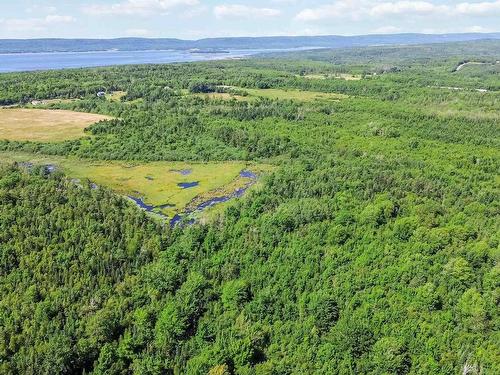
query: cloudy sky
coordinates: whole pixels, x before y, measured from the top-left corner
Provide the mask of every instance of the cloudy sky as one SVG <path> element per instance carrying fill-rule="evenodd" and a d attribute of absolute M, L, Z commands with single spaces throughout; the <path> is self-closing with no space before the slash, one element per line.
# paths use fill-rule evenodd
<path fill-rule="evenodd" d="M 191 39 L 221 36 L 307 35 L 334 34 L 345 35 L 407 32 L 441 33 L 462 32 L 500 32 L 500 0 L 471 0 L 463 1 L 441 0 L 380 0 L 168 0 L 0 0 L 0 38 L 67 37 L 104 38 L 125 36 L 168 37 Z"/>

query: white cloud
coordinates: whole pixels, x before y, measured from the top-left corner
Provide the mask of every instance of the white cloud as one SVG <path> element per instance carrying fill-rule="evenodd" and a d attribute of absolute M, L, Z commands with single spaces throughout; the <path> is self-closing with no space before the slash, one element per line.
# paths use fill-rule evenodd
<path fill-rule="evenodd" d="M 415 0 L 385 1 L 367 0 L 339 0 L 327 5 L 304 9 L 297 14 L 295 19 L 301 21 L 309 22 L 341 18 L 357 20 L 375 17 L 382 18 L 388 16 L 437 16 L 442 17 L 465 16 L 495 16 L 500 13 L 500 0 L 480 2 L 476 3 L 472 2 L 464 2 L 453 5 L 446 5 L 440 4 L 435 1 Z"/>
<path fill-rule="evenodd" d="M 500 0 L 491 2 L 469 3 L 464 2 L 456 5 L 456 12 L 460 14 L 467 15 L 486 15 L 491 16 L 496 14 L 500 14 Z"/>
<path fill-rule="evenodd" d="M 314 21 L 333 18 L 357 18 L 367 10 L 363 7 L 363 1 L 356 1 L 346 0 L 344 1 L 337 1 L 333 4 L 321 6 L 316 8 L 307 8 L 298 13 L 295 18 L 301 21 Z"/>
<path fill-rule="evenodd" d="M 250 7 L 245 5 L 235 4 L 230 5 L 219 5 L 214 8 L 214 13 L 217 18 L 234 17 L 275 17 L 280 15 L 281 11 L 277 9 L 269 8 L 260 8 Z"/>
<path fill-rule="evenodd" d="M 95 15 L 149 15 L 157 13 L 166 13 L 173 8 L 180 6 L 194 6 L 199 4 L 199 0 L 128 0 L 108 5 L 94 4 L 83 7 L 83 11 L 88 14 Z"/>
<path fill-rule="evenodd" d="M 11 31 L 19 32 L 42 31 L 46 30 L 51 26 L 71 23 L 75 21 L 75 18 L 71 16 L 59 15 L 52 14 L 54 15 L 48 15 L 43 18 L 33 18 L 17 19 L 19 18 L 4 19 L 0 21 L 0 25 L 8 31 L 13 32 Z"/>
<path fill-rule="evenodd" d="M 444 5 L 437 5 L 430 2 L 424 1 L 398 1 L 396 2 L 386 2 L 375 5 L 370 8 L 369 13 L 374 16 L 379 16 L 403 14 L 420 15 L 438 14 L 445 12 L 449 12 L 449 7 Z"/>

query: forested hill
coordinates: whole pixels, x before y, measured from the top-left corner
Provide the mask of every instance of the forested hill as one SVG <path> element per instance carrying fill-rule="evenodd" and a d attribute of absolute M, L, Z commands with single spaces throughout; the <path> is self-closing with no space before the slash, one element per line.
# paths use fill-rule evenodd
<path fill-rule="evenodd" d="M 499 316 L 500 284 L 499 252 L 500 192 L 497 175 L 500 168 L 500 41 L 432 46 L 365 48 L 312 52 L 276 58 L 184 64 L 134 66 L 0 74 L 0 105 L 93 112 L 115 117 L 88 127 L 82 138 L 56 142 L 15 138 L 0 140 L 0 374 L 208 374 L 212 375 L 331 374 L 500 374 Z M 36 159 L 52 157 L 102 166 L 120 161 L 246 162 L 271 166 L 251 191 L 202 223 L 173 228 L 139 210 L 113 191 L 36 166 Z M 9 162 L 20 155 L 33 158 L 34 166 Z"/>
<path fill-rule="evenodd" d="M 169 38 L 129 38 L 105 39 L 0 39 L 0 53 L 42 52 L 95 51 L 102 51 L 115 49 L 123 51 L 156 50 L 176 49 L 180 50 L 199 49 L 279 49 L 313 47 L 334 48 L 379 45 L 418 44 L 427 43 L 443 43 L 461 41 L 469 41 L 485 39 L 500 39 L 500 33 L 465 33 L 463 34 L 401 34 L 346 36 L 317 36 L 241 37 L 211 38 L 196 40 L 185 40 Z"/>

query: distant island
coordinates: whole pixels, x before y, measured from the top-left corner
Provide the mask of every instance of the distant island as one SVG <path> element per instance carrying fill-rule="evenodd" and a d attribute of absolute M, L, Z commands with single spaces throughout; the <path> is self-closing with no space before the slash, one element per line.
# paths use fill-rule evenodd
<path fill-rule="evenodd" d="M 194 50 L 198 53 L 223 53 L 228 49 L 280 49 L 313 47 L 332 48 L 353 47 L 377 45 L 400 45 L 482 40 L 487 39 L 500 39 L 500 33 L 472 33 L 450 34 L 413 34 L 394 34 L 347 36 L 330 35 L 318 36 L 239 37 L 211 38 L 196 40 L 185 40 L 169 38 L 128 38 L 106 39 L 0 39 L 0 54 L 13 53 L 82 52 L 95 51 L 107 51 L 111 50 L 124 51 L 169 50 Z"/>

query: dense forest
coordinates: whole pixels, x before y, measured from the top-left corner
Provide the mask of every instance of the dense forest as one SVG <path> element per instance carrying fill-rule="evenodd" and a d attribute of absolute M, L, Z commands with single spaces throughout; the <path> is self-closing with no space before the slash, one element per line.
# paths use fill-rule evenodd
<path fill-rule="evenodd" d="M 31 106 L 32 100 L 47 100 L 39 106 L 113 115 L 116 119 L 91 125 L 83 139 L 53 143 L 9 141 L 0 139 L 0 150 L 104 160 L 150 161 L 163 160 L 211 161 L 244 160 L 273 164 L 276 168 L 263 177 L 261 186 L 233 203 L 211 221 L 173 228 L 153 219 L 108 189 L 75 184 L 61 173 L 12 164 L 0 166 L 0 373 L 11 374 L 432 374 L 500 374 L 499 308 L 500 290 L 499 248 L 500 44 L 497 40 L 469 43 L 311 51 L 243 60 L 186 64 L 134 66 L 0 74 L 0 105 Z M 344 94 L 337 99 L 291 100 L 286 96 L 294 91 Z M 125 93 L 113 101 L 95 95 L 100 91 Z M 269 89 L 279 93 L 278 98 L 268 96 Z"/>

